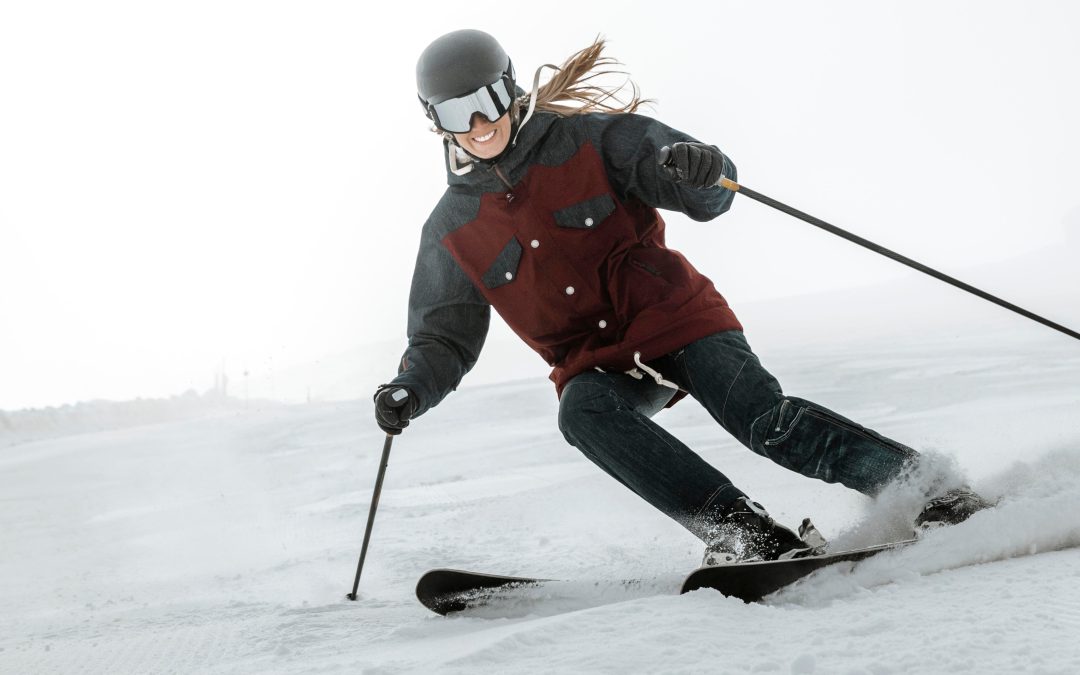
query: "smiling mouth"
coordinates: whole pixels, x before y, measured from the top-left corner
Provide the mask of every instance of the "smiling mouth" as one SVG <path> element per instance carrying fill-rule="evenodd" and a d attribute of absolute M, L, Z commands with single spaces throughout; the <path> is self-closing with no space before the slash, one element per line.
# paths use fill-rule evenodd
<path fill-rule="evenodd" d="M 485 143 L 491 140 L 494 136 L 497 130 L 498 129 L 493 129 L 486 134 L 482 136 L 477 137 L 473 137 L 473 141 L 479 144 Z"/>

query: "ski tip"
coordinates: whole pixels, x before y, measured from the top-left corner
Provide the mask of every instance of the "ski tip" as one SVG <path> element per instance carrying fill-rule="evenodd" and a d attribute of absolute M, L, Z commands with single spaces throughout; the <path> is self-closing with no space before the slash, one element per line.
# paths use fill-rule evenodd
<path fill-rule="evenodd" d="M 497 598 L 501 594 L 516 588 L 539 586 L 551 580 L 534 578 L 506 576 L 450 569 L 434 569 L 425 573 L 417 583 L 416 592 L 417 599 L 426 607 L 434 612 L 444 615 L 483 605 Z"/>

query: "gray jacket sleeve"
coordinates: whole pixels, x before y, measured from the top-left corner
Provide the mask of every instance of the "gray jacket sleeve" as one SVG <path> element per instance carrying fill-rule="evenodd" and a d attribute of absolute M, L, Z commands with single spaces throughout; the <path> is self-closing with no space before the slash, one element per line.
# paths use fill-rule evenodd
<path fill-rule="evenodd" d="M 490 306 L 443 245 L 433 224 L 430 220 L 424 227 L 411 286 L 408 316 L 408 346 L 401 360 L 398 376 L 390 383 L 407 387 L 418 400 L 414 418 L 435 406 L 458 385 L 466 373 L 475 365 L 487 334 L 490 318 Z"/>
<path fill-rule="evenodd" d="M 621 192 L 620 198 L 635 197 L 653 208 L 680 211 L 696 221 L 707 221 L 725 212 L 730 206 L 734 196 L 733 192 L 721 187 L 697 189 L 676 183 L 658 163 L 658 153 L 661 148 L 677 142 L 697 142 L 694 138 L 654 119 L 633 113 L 611 114 L 580 115 L 588 136 L 603 158 L 607 173 L 614 187 Z M 723 175 L 732 180 L 737 180 L 736 168 L 725 153 Z"/>

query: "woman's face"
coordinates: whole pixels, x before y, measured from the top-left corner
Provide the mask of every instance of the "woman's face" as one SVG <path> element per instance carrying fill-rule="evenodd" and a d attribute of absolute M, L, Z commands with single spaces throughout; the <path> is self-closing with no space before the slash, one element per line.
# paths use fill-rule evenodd
<path fill-rule="evenodd" d="M 455 133 L 454 136 L 458 144 L 469 153 L 482 159 L 491 159 L 503 152 L 509 142 L 509 138 L 511 126 L 509 113 L 505 114 L 496 121 L 491 123 L 482 113 L 474 113 L 471 122 L 471 130 L 466 133 Z"/>

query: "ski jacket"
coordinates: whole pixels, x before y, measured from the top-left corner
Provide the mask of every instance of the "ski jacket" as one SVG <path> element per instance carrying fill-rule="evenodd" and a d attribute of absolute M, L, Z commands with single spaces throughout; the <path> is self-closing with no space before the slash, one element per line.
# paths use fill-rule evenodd
<path fill-rule="evenodd" d="M 572 377 L 591 368 L 624 371 L 635 368 L 635 352 L 645 361 L 657 358 L 710 334 L 742 327 L 722 296 L 681 254 L 664 246 L 664 222 L 656 209 L 676 210 L 699 222 L 711 219 L 729 209 L 734 193 L 719 186 L 696 190 L 674 182 L 656 161 L 660 147 L 694 139 L 651 118 L 635 114 L 587 114 L 565 117 L 539 112 L 522 127 L 515 146 L 495 163 L 477 162 L 469 173 L 458 175 L 448 170 L 448 187 L 423 228 L 409 300 L 408 345 L 392 384 L 405 386 L 415 395 L 418 416 L 441 401 L 476 363 L 487 333 L 492 306 L 509 326 L 553 368 L 551 375 L 559 393 Z M 736 180 L 735 167 L 725 158 L 724 175 Z"/>

